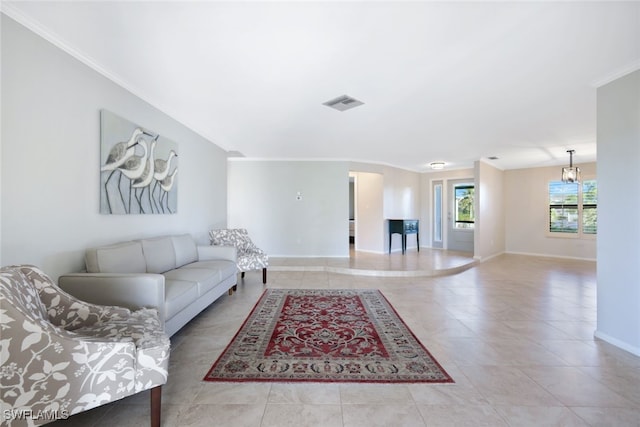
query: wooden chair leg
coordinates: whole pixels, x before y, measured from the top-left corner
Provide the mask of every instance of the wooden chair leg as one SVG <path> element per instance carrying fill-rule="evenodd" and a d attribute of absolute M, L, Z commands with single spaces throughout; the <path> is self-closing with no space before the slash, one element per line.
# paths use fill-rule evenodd
<path fill-rule="evenodd" d="M 262 270 L 263 274 L 263 284 L 266 284 L 267 280 L 267 268 L 263 268 Z"/>
<path fill-rule="evenodd" d="M 150 414 L 151 422 L 151 427 L 160 427 L 161 423 L 161 402 L 162 386 L 156 386 L 150 390 L 151 402 Z"/>

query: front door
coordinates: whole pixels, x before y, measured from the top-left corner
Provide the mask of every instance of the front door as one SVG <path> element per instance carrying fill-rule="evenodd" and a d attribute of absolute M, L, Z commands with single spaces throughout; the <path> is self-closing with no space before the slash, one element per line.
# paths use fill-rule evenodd
<path fill-rule="evenodd" d="M 447 215 L 448 225 L 448 242 L 447 249 L 457 251 L 470 252 L 474 251 L 475 204 L 475 185 L 473 180 L 454 180 L 449 182 L 448 193 L 448 211 Z"/>

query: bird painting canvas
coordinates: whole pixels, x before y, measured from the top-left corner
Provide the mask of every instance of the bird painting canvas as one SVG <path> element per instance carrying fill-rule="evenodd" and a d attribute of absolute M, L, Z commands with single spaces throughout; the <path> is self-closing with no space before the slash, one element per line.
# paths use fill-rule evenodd
<path fill-rule="evenodd" d="M 178 148 L 174 141 L 127 120 L 109 111 L 103 109 L 100 113 L 101 127 L 100 192 L 100 213 L 105 214 L 173 214 L 177 212 Z"/>

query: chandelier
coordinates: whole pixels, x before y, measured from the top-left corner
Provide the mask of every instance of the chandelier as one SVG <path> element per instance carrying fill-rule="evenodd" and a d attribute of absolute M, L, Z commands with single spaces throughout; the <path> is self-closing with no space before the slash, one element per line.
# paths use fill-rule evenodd
<path fill-rule="evenodd" d="M 581 175 L 580 168 L 573 166 L 573 155 L 576 150 L 566 150 L 570 155 L 570 163 L 569 167 L 562 167 L 562 182 L 567 183 L 579 183 L 581 179 Z"/>

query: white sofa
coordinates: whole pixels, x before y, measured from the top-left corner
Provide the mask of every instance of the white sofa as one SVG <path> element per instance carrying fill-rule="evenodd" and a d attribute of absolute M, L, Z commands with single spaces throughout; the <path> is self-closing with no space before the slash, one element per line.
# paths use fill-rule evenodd
<path fill-rule="evenodd" d="M 131 309 L 150 307 L 157 308 L 167 335 L 171 336 L 223 294 L 232 292 L 237 283 L 236 250 L 232 247 L 198 246 L 189 234 L 130 241 L 88 249 L 85 254 L 86 272 L 64 274 L 59 279 L 59 287 L 82 300 L 96 304 L 121 306 Z"/>

